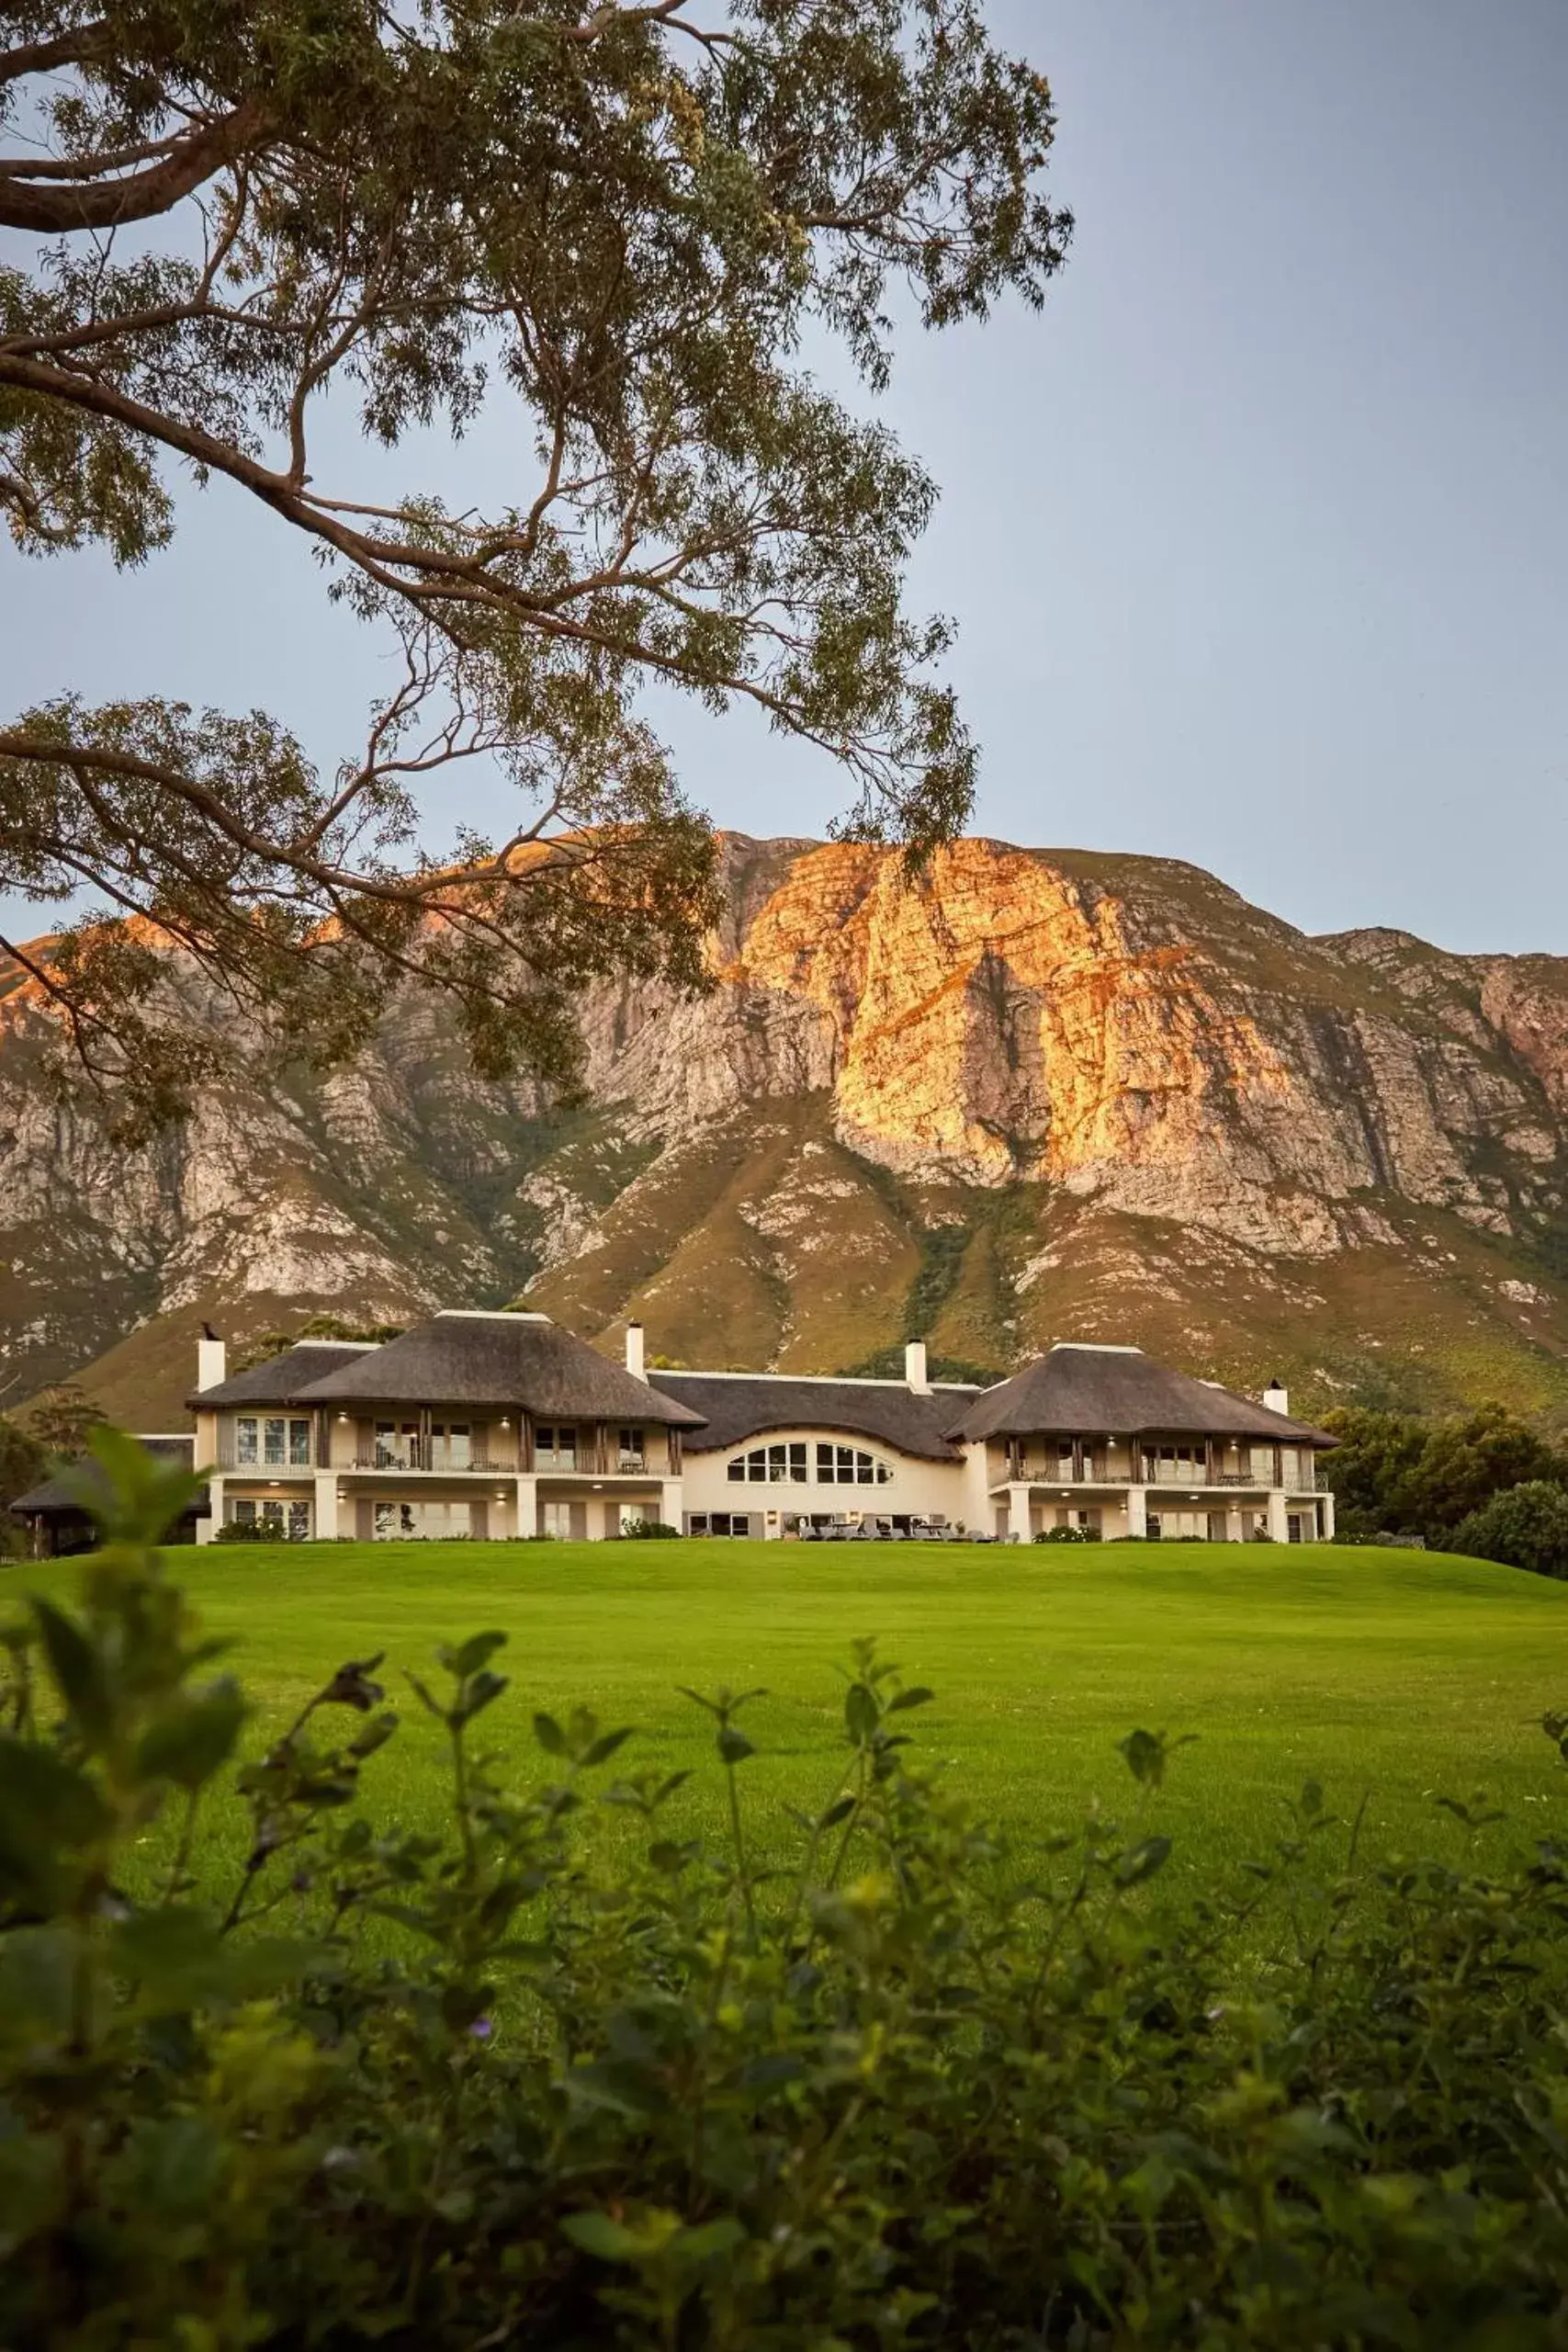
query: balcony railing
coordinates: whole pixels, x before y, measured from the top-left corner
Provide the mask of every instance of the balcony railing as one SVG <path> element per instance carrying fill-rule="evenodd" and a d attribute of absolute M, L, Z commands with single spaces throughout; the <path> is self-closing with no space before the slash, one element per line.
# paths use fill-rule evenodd
<path fill-rule="evenodd" d="M 267 1480 L 287 1477 L 305 1478 L 313 1476 L 316 1466 L 313 1459 L 304 1463 L 258 1460 L 254 1457 L 242 1458 L 231 1446 L 219 1448 L 216 1463 L 218 1471 L 240 1473 Z"/>
<path fill-rule="evenodd" d="M 397 1449 L 379 1448 L 355 1455 L 351 1462 L 335 1465 L 340 1469 L 362 1472 L 403 1472 L 429 1476 L 516 1476 L 516 1461 L 502 1461 L 480 1454 L 471 1454 L 459 1463 L 428 1453 L 417 1444 Z"/>

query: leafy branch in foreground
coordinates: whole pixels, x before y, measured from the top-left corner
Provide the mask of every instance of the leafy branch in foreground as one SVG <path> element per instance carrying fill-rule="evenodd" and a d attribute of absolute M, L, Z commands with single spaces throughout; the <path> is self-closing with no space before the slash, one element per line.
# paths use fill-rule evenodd
<path fill-rule="evenodd" d="M 400 646 L 397 683 L 330 776 L 273 718 L 193 711 L 148 696 L 97 710 L 58 697 L 0 727 L 0 884 L 50 904 L 88 888 L 107 918 L 20 962 L 90 1068 L 168 1107 L 212 1054 L 158 987 L 139 915 L 321 1055 L 350 1051 L 390 976 L 448 993 L 485 1067 L 527 1062 L 558 1078 L 570 1060 L 563 1008 L 585 974 L 621 967 L 693 979 L 712 854 L 636 704 L 652 680 L 720 708 L 743 703 L 846 767 L 853 829 L 921 848 L 956 831 L 972 802 L 974 752 L 937 669 L 950 632 L 903 610 L 902 574 L 935 495 L 925 471 L 807 372 L 802 350 L 833 351 L 874 395 L 888 378 L 895 309 L 934 329 L 981 318 L 1007 293 L 1036 305 L 1063 259 L 1071 222 L 1041 192 L 1055 122 L 1044 79 L 991 42 L 978 0 L 732 0 L 730 6 L 450 0 L 400 13 L 371 0 L 0 0 L 0 224 L 36 241 L 0 271 L 0 501 L 17 547 L 37 556 L 97 544 L 133 567 L 168 542 L 178 479 L 222 479 L 313 548 L 334 595 Z M 506 474 L 481 509 L 455 511 L 417 481 L 384 492 L 317 430 L 333 393 L 388 450 L 431 424 L 461 435 L 489 407 L 513 421 Z M 514 830 L 425 841 L 419 797 L 435 785 L 456 809 L 473 763 L 498 768 L 519 790 Z"/>

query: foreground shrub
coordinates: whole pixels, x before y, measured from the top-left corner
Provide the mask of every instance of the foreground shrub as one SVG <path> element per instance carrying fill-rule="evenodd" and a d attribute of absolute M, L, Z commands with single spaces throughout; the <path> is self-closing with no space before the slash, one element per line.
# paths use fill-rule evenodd
<path fill-rule="evenodd" d="M 1550 1481 L 1528 1481 L 1496 1496 L 1463 1521 L 1453 1538 L 1453 1548 L 1459 1552 L 1556 1577 L 1568 1577 L 1568 1491 Z"/>
<path fill-rule="evenodd" d="M 1034 1544 L 1079 1544 L 1099 1543 L 1101 1539 L 1101 1532 L 1098 1528 L 1059 1525 L 1037 1531 L 1031 1539 Z"/>
<path fill-rule="evenodd" d="M 667 1523 L 644 1519 L 632 1521 L 621 1527 L 619 1535 L 626 1540 L 668 1540 L 680 1538 L 682 1531 Z"/>
<path fill-rule="evenodd" d="M 1485 1866 L 1496 1815 L 1454 1801 L 1459 1860 L 1373 1860 L 1309 1782 L 1270 1850 L 1179 1895 L 1153 1816 L 1177 1741 L 1140 1729 L 1122 1741 L 1134 1819 L 1011 1848 L 912 1758 L 906 1726 L 930 1697 L 859 1644 L 844 1688 L 841 1744 L 785 1852 L 761 1858 L 745 1799 L 754 1693 L 689 1694 L 708 1715 L 729 1836 L 712 1849 L 680 1821 L 682 1775 L 628 1764 L 625 1730 L 536 1714 L 536 1785 L 482 1751 L 506 1691 L 495 1631 L 443 1649 L 436 1679 L 408 1678 L 450 1759 L 448 1834 L 412 1835 L 361 1808 L 360 1779 L 396 1728 L 378 1657 L 342 1665 L 265 1752 L 235 1770 L 245 1702 L 149 1547 L 178 1477 L 108 1438 L 116 1517 L 73 1612 L 39 1600 L 9 1636 L 0 1742 L 0 2344 L 85 2352 L 113 2346 L 661 2347 L 664 2352 L 1170 2346 L 1543 2347 L 1561 2344 L 1568 2273 L 1568 2050 L 1561 2028 L 1568 1883 L 1556 1842 Z M 198 1860 L 206 1808 L 242 1805 L 248 1830 L 226 1883 Z M 635 1836 L 605 1840 L 606 1806 Z"/>

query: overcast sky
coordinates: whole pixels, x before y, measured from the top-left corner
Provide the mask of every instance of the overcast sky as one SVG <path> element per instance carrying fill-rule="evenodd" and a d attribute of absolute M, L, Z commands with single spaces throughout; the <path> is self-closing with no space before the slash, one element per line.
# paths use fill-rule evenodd
<path fill-rule="evenodd" d="M 984 752 L 976 830 L 1026 842 L 1125 849 L 1191 859 L 1309 931 L 1394 923 L 1456 949 L 1568 950 L 1568 0 L 992 0 L 997 32 L 1050 74 L 1061 116 L 1053 188 L 1078 215 L 1070 263 L 1039 315 L 1003 312 L 983 329 L 907 345 L 886 411 L 944 486 L 942 510 L 919 558 L 910 599 L 954 614 L 962 632 L 953 671 Z M 279 714 L 328 765 L 356 739 L 385 650 L 324 603 L 316 570 L 285 527 L 221 487 L 193 499 L 176 546 L 126 580 L 92 557 L 30 564 L 0 553 L 0 710 L 74 686 L 93 699 L 152 691 Z M 818 830 L 844 796 L 832 766 L 739 718 L 716 723 L 660 706 L 693 797 L 720 821 L 759 833 Z M 425 480 L 500 487 L 507 445 L 499 432 L 420 459 Z"/>

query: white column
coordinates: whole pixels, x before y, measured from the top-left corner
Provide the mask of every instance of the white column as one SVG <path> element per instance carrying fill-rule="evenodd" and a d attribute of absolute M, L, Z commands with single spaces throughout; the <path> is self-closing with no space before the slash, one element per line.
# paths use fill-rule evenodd
<path fill-rule="evenodd" d="M 515 1489 L 515 1533 L 519 1536 L 530 1536 L 538 1532 L 536 1478 L 533 1474 L 518 1475 L 513 1482 Z"/>
<path fill-rule="evenodd" d="M 1286 1497 L 1283 1489 L 1274 1488 L 1268 1495 L 1268 1532 L 1269 1540 L 1283 1544 L 1289 1541 L 1289 1531 Z"/>
<path fill-rule="evenodd" d="M 1322 1540 L 1332 1541 L 1335 1534 L 1335 1497 L 1331 1490 L 1322 1490 L 1319 1496 L 1319 1503 Z"/>
<path fill-rule="evenodd" d="M 223 1521 L 225 1483 L 221 1476 L 215 1476 L 207 1482 L 210 1513 L 207 1519 L 198 1519 L 196 1523 L 197 1544 L 210 1543 Z"/>
<path fill-rule="evenodd" d="M 1141 1537 L 1145 1536 L 1147 1530 L 1147 1489 L 1142 1486 L 1133 1486 L 1126 1491 L 1127 1535 Z"/>
<path fill-rule="evenodd" d="M 962 1518 L 966 1531 L 973 1534 L 991 1534 L 994 1525 L 993 1507 L 988 1491 L 987 1447 L 984 1440 L 965 1444 L 964 1454 Z"/>
<path fill-rule="evenodd" d="M 1016 1482 L 1008 1486 L 1008 1540 L 1027 1543 L 1030 1539 L 1029 1485 Z"/>
<path fill-rule="evenodd" d="M 660 1491 L 660 1517 L 662 1523 L 682 1530 L 683 1526 L 683 1482 L 678 1478 L 662 1480 Z"/>
<path fill-rule="evenodd" d="M 337 1473 L 319 1471 L 314 1479 L 314 1533 L 317 1540 L 334 1540 L 338 1533 L 337 1494 Z"/>

